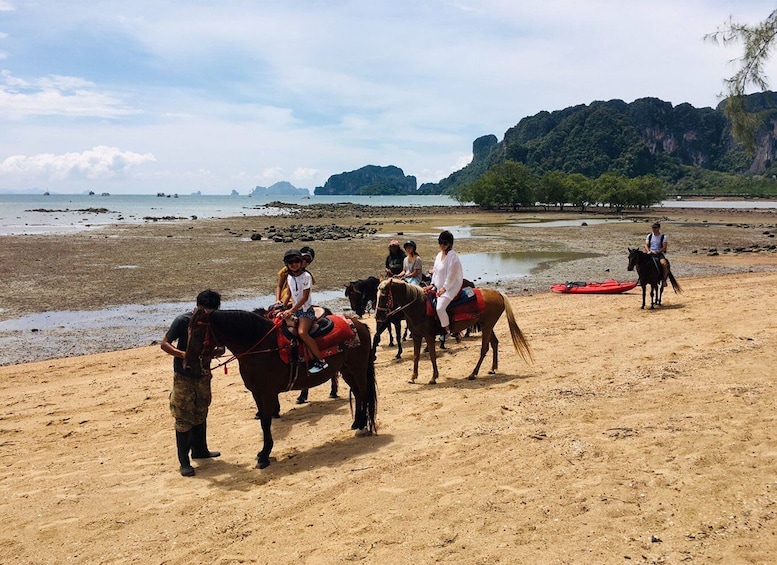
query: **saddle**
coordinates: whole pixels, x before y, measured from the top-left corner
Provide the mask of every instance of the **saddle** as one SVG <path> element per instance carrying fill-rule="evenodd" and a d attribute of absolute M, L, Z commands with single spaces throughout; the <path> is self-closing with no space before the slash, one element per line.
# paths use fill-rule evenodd
<path fill-rule="evenodd" d="M 314 305 L 313 308 L 315 315 L 315 319 L 309 331 L 310 336 L 314 338 L 325 335 L 331 331 L 334 327 L 332 322 L 326 315 L 326 310 L 322 307 Z M 282 327 L 282 331 L 291 339 L 297 337 L 297 325 L 294 316 L 286 319 L 285 323 Z"/>
<path fill-rule="evenodd" d="M 319 327 L 317 331 L 309 333 L 315 340 L 323 359 L 349 348 L 358 347 L 361 343 L 355 326 L 351 320 L 342 315 L 329 315 L 316 321 Z M 284 363 L 288 364 L 306 362 L 306 349 L 297 337 L 296 328 L 293 334 L 285 323 L 278 335 L 278 342 L 279 354 Z"/>
<path fill-rule="evenodd" d="M 485 301 L 479 288 L 463 287 L 456 299 L 452 301 L 446 309 L 452 322 L 475 319 L 485 310 Z M 427 294 L 426 307 L 426 312 L 428 316 L 437 318 L 436 307 L 436 298 L 431 294 Z"/>

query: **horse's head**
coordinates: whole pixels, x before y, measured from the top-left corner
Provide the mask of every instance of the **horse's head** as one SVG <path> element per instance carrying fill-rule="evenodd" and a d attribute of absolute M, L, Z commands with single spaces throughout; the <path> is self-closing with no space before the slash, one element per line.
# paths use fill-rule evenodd
<path fill-rule="evenodd" d="M 371 276 L 366 279 L 348 282 L 345 286 L 345 296 L 349 298 L 351 308 L 360 318 L 364 315 L 370 302 L 374 305 L 376 302 L 377 288 L 380 281 L 375 277 Z"/>
<path fill-rule="evenodd" d="M 196 308 L 191 317 L 188 330 L 188 340 L 183 363 L 184 368 L 189 368 L 201 363 L 201 359 L 211 354 L 217 345 L 211 336 L 209 331 L 210 317 L 212 311 L 204 308 Z"/>
<path fill-rule="evenodd" d="M 633 271 L 634 269 L 639 263 L 641 253 L 639 249 L 634 249 L 628 248 L 628 262 L 627 271 Z"/>
<path fill-rule="evenodd" d="M 360 281 L 351 281 L 345 285 L 345 295 L 349 300 L 351 309 L 361 318 L 365 312 L 365 302 L 363 299 L 363 293 L 360 287 Z"/>
<path fill-rule="evenodd" d="M 394 309 L 394 296 L 392 288 L 396 282 L 390 278 L 380 282 L 377 290 L 376 309 L 376 313 L 375 315 L 376 321 L 381 322 L 385 321 L 390 311 Z"/>

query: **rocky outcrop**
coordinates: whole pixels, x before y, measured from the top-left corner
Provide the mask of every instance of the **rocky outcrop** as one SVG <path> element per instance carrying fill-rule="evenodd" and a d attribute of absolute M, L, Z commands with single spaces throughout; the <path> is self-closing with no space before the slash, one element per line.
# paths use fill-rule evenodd
<path fill-rule="evenodd" d="M 755 150 L 751 156 L 732 136 L 730 125 L 724 113 L 724 102 L 716 108 L 697 108 L 687 103 L 677 105 L 655 98 L 640 98 L 629 104 L 621 100 L 597 101 L 552 112 L 544 111 L 526 118 L 506 131 L 502 141 L 495 143 L 495 136 L 482 136 L 473 142 L 473 162 L 438 183 L 422 185 L 421 191 L 428 194 L 445 193 L 473 181 L 489 167 L 509 159 L 526 164 L 537 174 L 555 170 L 570 173 L 581 173 L 592 179 L 610 171 L 630 178 L 653 173 L 673 183 L 679 177 L 682 166 L 735 174 L 754 173 L 771 175 L 777 172 L 777 94 L 768 92 L 748 96 L 747 109 L 756 114 L 763 124 L 757 135 Z"/>
<path fill-rule="evenodd" d="M 354 195 L 387 194 L 403 194 L 414 193 L 417 188 L 417 181 L 415 176 L 405 176 L 403 170 L 395 166 L 380 166 L 368 165 L 357 170 L 330 176 L 324 186 L 316 187 L 314 191 L 316 195 Z"/>
<path fill-rule="evenodd" d="M 256 186 L 248 196 L 264 197 L 271 196 L 309 196 L 310 194 L 308 190 L 304 188 L 298 188 L 286 181 L 282 181 L 274 184 L 269 187 Z"/>

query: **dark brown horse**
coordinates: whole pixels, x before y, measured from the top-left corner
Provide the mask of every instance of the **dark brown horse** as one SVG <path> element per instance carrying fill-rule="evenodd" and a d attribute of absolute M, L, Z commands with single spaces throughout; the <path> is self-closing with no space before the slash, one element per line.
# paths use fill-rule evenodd
<path fill-rule="evenodd" d="M 184 361 L 184 366 L 192 366 L 197 362 L 206 368 L 216 346 L 226 346 L 238 361 L 243 383 L 251 393 L 259 410 L 264 445 L 257 455 L 257 468 L 266 468 L 270 463 L 270 455 L 273 445 L 271 430 L 272 418 L 278 404 L 278 394 L 290 390 L 299 390 L 316 386 L 328 381 L 339 371 L 355 398 L 354 420 L 351 428 L 362 434 L 370 434 L 376 431 L 377 391 L 369 328 L 357 320 L 351 319 L 359 340 L 358 346 L 348 347 L 328 357 L 328 368 L 316 374 L 309 374 L 304 363 L 290 365 L 282 360 L 278 337 L 279 325 L 270 320 L 253 312 L 234 310 L 211 310 L 197 309 L 192 316 L 189 328 L 189 340 Z"/>
<path fill-rule="evenodd" d="M 378 290 L 378 304 L 376 310 L 376 319 L 380 319 L 390 313 L 399 310 L 403 311 L 410 327 L 414 343 L 414 367 L 411 382 L 415 382 L 418 375 L 418 367 L 421 349 L 421 340 L 425 339 L 432 363 L 433 373 L 430 384 L 435 384 L 439 375 L 436 359 L 435 338 L 440 329 L 439 319 L 427 315 L 426 296 L 422 288 L 392 278 L 381 283 Z M 531 352 L 528 343 L 516 322 L 508 297 L 503 292 L 487 289 L 481 289 L 485 303 L 485 309 L 478 317 L 461 321 L 451 321 L 450 331 L 454 333 L 461 331 L 479 322 L 482 328 L 480 357 L 468 379 L 475 379 L 490 346 L 493 353 L 492 367 L 489 373 L 494 374 L 498 367 L 498 340 L 493 330 L 502 313 L 506 311 L 511 337 L 516 351 L 526 360 L 531 360 Z"/>
<path fill-rule="evenodd" d="M 639 249 L 634 249 L 628 248 L 629 252 L 627 270 L 632 271 L 636 269 L 642 289 L 642 304 L 641 308 L 644 309 L 646 304 L 646 288 L 649 283 L 651 289 L 650 293 L 651 299 L 651 304 L 650 308 L 654 309 L 656 305 L 661 305 L 663 290 L 663 269 L 659 262 L 658 258 Z M 682 293 L 682 289 L 671 272 L 671 266 L 668 269 L 668 278 L 675 293 Z"/>
<path fill-rule="evenodd" d="M 370 306 L 374 309 L 377 303 L 377 291 L 380 281 L 377 277 L 371 276 L 364 279 L 352 281 L 345 285 L 345 295 L 349 300 L 352 309 L 360 318 L 364 316 Z M 394 346 L 394 334 L 395 332 L 398 351 L 395 358 L 400 359 L 403 352 L 402 340 L 407 337 L 407 325 L 405 332 L 405 336 L 401 336 L 401 322 L 404 318 L 404 314 L 400 312 L 376 324 L 376 329 L 373 341 L 373 350 L 379 345 L 381 336 L 385 330 L 388 330 L 390 348 Z M 392 325 L 395 330 L 392 334 Z"/>

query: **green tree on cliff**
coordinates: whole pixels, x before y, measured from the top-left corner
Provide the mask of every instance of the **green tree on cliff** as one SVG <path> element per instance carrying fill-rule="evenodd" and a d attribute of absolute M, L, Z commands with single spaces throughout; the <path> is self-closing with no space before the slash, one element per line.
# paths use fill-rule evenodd
<path fill-rule="evenodd" d="M 725 80 L 727 87 L 727 98 L 724 112 L 731 122 L 733 134 L 752 152 L 755 142 L 755 135 L 760 124 L 757 114 L 749 112 L 746 106 L 746 92 L 751 86 L 763 91 L 768 90 L 768 80 L 765 73 L 764 66 L 771 56 L 777 34 L 777 10 L 773 10 L 765 20 L 754 25 L 735 23 L 732 18 L 717 32 L 705 36 L 706 40 L 725 45 L 742 43 L 745 51 L 741 58 L 735 60 L 739 67 L 733 76 Z"/>

